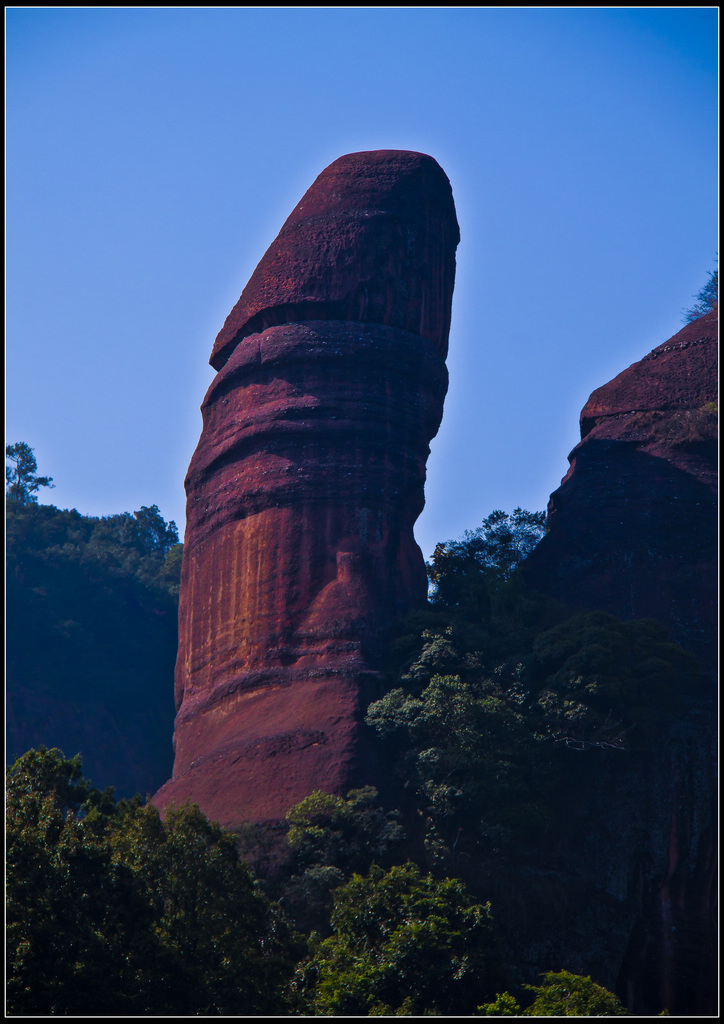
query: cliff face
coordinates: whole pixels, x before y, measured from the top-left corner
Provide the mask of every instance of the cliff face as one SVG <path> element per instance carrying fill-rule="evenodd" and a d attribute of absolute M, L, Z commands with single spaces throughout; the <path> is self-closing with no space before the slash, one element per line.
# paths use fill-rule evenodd
<path fill-rule="evenodd" d="M 360 706 L 376 687 L 364 648 L 410 608 L 426 601 L 426 573 L 412 527 L 424 504 L 423 486 L 429 442 L 439 427 L 447 381 L 445 364 L 458 230 L 449 182 L 433 159 L 417 153 L 382 151 L 347 155 L 328 167 L 309 189 L 258 266 L 216 341 L 210 362 L 219 371 L 203 402 L 203 433 L 187 474 L 187 522 L 182 573 L 176 689 L 175 761 L 173 777 L 153 799 L 158 806 L 190 799 L 223 824 L 278 818 L 313 789 L 342 792 L 363 775 L 366 754 L 358 739 Z"/>
<path fill-rule="evenodd" d="M 717 354 L 718 314 L 715 310 L 684 327 L 680 332 L 592 394 L 581 414 L 581 441 L 569 456 L 570 468 L 559 489 L 552 494 L 548 509 L 548 533 L 526 564 L 530 581 L 577 610 L 601 609 L 626 619 L 654 617 L 668 627 L 672 639 L 698 655 L 711 672 L 716 668 L 717 592 Z"/>
<path fill-rule="evenodd" d="M 585 873 L 600 880 L 605 893 L 620 901 L 617 922 L 625 925 L 607 957 L 619 996 L 632 1013 L 716 1013 L 718 965 L 716 955 L 717 812 L 715 707 L 717 648 L 717 351 L 718 315 L 716 307 L 592 394 L 581 414 L 581 441 L 570 455 L 570 470 L 548 504 L 548 533 L 524 564 L 529 582 L 574 610 L 604 610 L 625 619 L 654 617 L 668 627 L 671 638 L 699 657 L 706 686 L 692 684 L 681 718 L 662 731 L 659 750 L 624 767 L 606 783 L 608 810 L 597 817 L 596 835 L 609 822 L 609 834 L 585 860 Z M 603 788 L 594 800 L 605 801 Z"/>

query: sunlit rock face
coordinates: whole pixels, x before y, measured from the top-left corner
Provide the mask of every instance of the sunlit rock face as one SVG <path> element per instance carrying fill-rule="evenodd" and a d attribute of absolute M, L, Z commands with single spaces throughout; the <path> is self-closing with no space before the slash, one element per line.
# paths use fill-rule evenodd
<path fill-rule="evenodd" d="M 346 155 L 324 170 L 302 199 L 263 258 L 217 338 L 210 362 L 219 371 L 202 404 L 203 432 L 186 477 L 187 520 L 181 590 L 176 688 L 175 762 L 173 776 L 153 800 L 159 807 L 189 799 L 225 825 L 278 818 L 313 789 L 341 793 L 372 770 L 361 740 L 360 713 L 377 686 L 366 649 L 408 610 L 426 601 L 426 573 L 412 528 L 424 505 L 423 485 L 430 440 L 438 430 L 448 381 L 445 367 L 458 229 L 449 181 L 433 158 L 417 153 L 383 151 Z"/>
<path fill-rule="evenodd" d="M 324 170 L 305 194 L 262 259 L 216 339 L 210 362 L 219 371 L 242 339 L 267 327 L 309 320 L 326 320 L 360 322 L 396 327 L 430 340 L 443 358 L 447 353 L 456 247 L 460 237 L 449 182 L 436 161 L 422 154 L 402 151 L 376 151 L 344 155 Z"/>

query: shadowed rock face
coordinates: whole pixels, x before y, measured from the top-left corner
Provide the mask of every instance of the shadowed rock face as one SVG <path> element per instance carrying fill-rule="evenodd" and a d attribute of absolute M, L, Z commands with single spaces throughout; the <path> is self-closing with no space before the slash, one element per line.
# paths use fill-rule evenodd
<path fill-rule="evenodd" d="M 716 667 L 717 515 L 717 360 L 718 314 L 715 310 L 693 322 L 591 395 L 581 414 L 581 441 L 569 456 L 570 468 L 559 489 L 552 494 L 548 509 L 548 533 L 526 563 L 529 580 L 577 610 L 602 609 L 625 619 L 654 617 L 669 628 L 672 639 L 697 654 L 711 671 Z"/>
<path fill-rule="evenodd" d="M 381 151 L 344 156 L 324 171 L 303 198 L 260 263 L 216 340 L 211 362 L 219 371 L 202 404 L 203 432 L 187 474 L 187 520 L 181 590 L 176 691 L 175 761 L 173 777 L 153 799 L 158 806 L 190 799 L 225 825 L 280 817 L 314 788 L 341 793 L 371 769 L 360 741 L 360 713 L 377 686 L 364 649 L 395 620 L 426 599 L 426 573 L 412 527 L 424 504 L 423 489 L 429 442 L 439 427 L 447 384 L 445 364 L 458 230 L 449 182 L 433 159 L 418 153 Z"/>
<path fill-rule="evenodd" d="M 672 639 L 699 656 L 708 690 L 693 685 L 680 720 L 661 734 L 660 752 L 646 765 L 633 765 L 610 783 L 611 810 L 605 819 L 616 821 L 613 838 L 588 860 L 588 870 L 603 879 L 612 865 L 619 867 L 626 884 L 627 908 L 634 907 L 629 940 L 609 961 L 620 965 L 616 991 L 633 1014 L 656 1014 L 664 1006 L 673 1014 L 717 1014 L 717 870 L 715 685 L 717 654 L 717 357 L 718 311 L 714 308 L 592 394 L 581 414 L 581 441 L 570 455 L 570 470 L 549 502 L 548 533 L 524 564 L 529 582 L 576 610 L 602 609 L 625 619 L 654 617 L 668 627 Z"/>

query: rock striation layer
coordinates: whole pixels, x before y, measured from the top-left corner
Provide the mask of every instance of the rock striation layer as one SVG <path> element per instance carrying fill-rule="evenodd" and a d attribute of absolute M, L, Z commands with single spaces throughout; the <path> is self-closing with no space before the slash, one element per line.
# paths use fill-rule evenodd
<path fill-rule="evenodd" d="M 363 776 L 367 756 L 361 740 L 360 715 L 376 684 L 366 647 L 412 607 L 425 603 L 427 585 L 423 559 L 413 536 L 413 524 L 423 508 L 426 457 L 440 423 L 448 379 L 445 367 L 458 230 L 449 181 L 432 157 L 410 152 L 378 151 L 345 155 L 323 171 L 302 199 L 259 264 L 217 338 L 210 361 L 218 372 L 202 404 L 203 432 L 186 477 L 187 521 L 180 597 L 173 777 L 153 799 L 159 807 L 189 799 L 225 825 L 278 818 L 313 789 L 342 792 Z"/>
<path fill-rule="evenodd" d="M 323 171 L 297 205 L 257 267 L 215 341 L 210 362 L 219 371 L 240 341 L 271 326 L 309 320 L 326 320 L 360 322 L 396 327 L 430 340 L 441 355 L 446 357 L 459 230 L 448 180 L 435 160 L 422 154 L 400 151 L 380 151 L 349 154 L 338 159 Z"/>

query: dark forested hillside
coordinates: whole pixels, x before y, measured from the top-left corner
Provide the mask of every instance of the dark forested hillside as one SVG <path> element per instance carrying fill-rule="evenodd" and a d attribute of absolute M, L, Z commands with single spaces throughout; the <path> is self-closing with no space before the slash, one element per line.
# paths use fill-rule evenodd
<path fill-rule="evenodd" d="M 7 499 L 7 749 L 10 760 L 39 743 L 60 748 L 72 755 L 80 751 L 90 778 L 99 785 L 114 785 L 122 796 L 151 792 L 168 776 L 172 760 L 173 674 L 177 641 L 177 599 L 182 547 L 174 523 L 165 523 L 156 506 L 102 518 L 84 516 L 75 510 L 62 510 L 22 495 Z"/>

